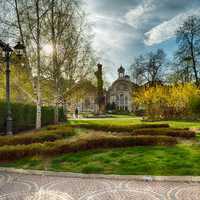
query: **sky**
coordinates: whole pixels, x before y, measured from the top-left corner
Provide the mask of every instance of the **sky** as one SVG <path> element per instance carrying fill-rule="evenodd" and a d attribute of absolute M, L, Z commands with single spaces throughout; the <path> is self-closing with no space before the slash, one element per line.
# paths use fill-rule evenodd
<path fill-rule="evenodd" d="M 200 15 L 200 0 L 84 0 L 84 8 L 87 14 L 88 21 L 91 25 L 92 33 L 94 38 L 92 44 L 104 67 L 108 81 L 113 81 L 117 76 L 117 70 L 120 65 L 123 65 L 128 70 L 135 57 L 141 54 L 161 48 L 166 52 L 168 58 L 171 58 L 177 47 L 175 33 L 178 28 L 188 16 L 195 15 Z"/>

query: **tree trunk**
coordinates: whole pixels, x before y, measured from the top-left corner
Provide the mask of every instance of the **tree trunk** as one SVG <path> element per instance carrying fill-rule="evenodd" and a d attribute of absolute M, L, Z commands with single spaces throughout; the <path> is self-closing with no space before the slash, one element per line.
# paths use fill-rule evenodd
<path fill-rule="evenodd" d="M 54 124 L 58 124 L 59 120 L 59 108 L 58 108 L 59 88 L 58 81 L 59 83 L 59 72 L 57 58 L 57 44 L 55 32 L 55 25 L 54 21 L 55 15 L 54 8 L 55 10 L 55 0 L 52 0 L 51 4 L 51 37 L 53 49 L 52 59 L 53 63 L 53 67 L 54 75 L 53 73 L 54 81 Z"/>
<path fill-rule="evenodd" d="M 54 124 L 58 124 L 59 120 L 59 111 L 58 98 L 58 94 L 56 90 L 55 95 L 55 99 L 54 112 Z"/>
<path fill-rule="evenodd" d="M 36 3 L 36 7 L 37 23 L 37 103 L 36 120 L 36 129 L 40 129 L 42 125 L 41 120 L 42 116 L 41 115 L 41 84 L 40 86 L 41 67 L 40 50 L 40 21 L 39 4 L 39 0 L 37 0 Z"/>
<path fill-rule="evenodd" d="M 192 40 L 190 46 L 191 50 L 192 64 L 195 77 L 197 87 L 198 85 L 199 87 L 199 82 L 198 73 L 196 67 L 196 62 L 194 52 L 193 40 L 193 36 L 192 35 Z"/>

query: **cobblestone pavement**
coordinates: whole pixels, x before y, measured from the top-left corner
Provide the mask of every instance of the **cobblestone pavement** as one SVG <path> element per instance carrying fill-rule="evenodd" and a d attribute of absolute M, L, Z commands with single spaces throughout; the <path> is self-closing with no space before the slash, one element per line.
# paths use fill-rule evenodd
<path fill-rule="evenodd" d="M 101 179 L 88 179 L 59 177 L 39 175 L 29 175 L 8 173 L 4 173 L 0 172 L 0 200 L 200 200 L 200 183 L 156 182 L 133 181 Z"/>

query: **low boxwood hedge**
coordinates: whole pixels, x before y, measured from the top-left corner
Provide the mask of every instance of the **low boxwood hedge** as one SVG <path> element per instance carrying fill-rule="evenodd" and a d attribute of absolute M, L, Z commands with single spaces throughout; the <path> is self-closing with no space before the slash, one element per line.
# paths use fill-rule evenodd
<path fill-rule="evenodd" d="M 168 136 L 185 138 L 190 139 L 188 138 L 193 138 L 196 136 L 195 132 L 191 131 L 187 130 L 189 129 L 184 129 L 170 128 L 168 124 L 142 124 L 127 126 L 106 125 L 89 124 L 80 124 L 74 126 L 81 128 L 96 130 L 101 131 L 111 132 L 115 132 L 128 135 L 149 135 L 156 136 L 163 135 Z"/>
<path fill-rule="evenodd" d="M 83 123 L 83 124 L 74 125 L 72 126 L 83 128 L 95 130 L 97 130 L 109 132 L 132 132 L 134 130 L 144 128 L 169 128 L 169 125 L 167 124 L 140 124 L 124 126 L 116 125 L 111 125 L 95 124 L 87 124 Z"/>
<path fill-rule="evenodd" d="M 45 130 L 35 131 L 31 133 L 27 133 L 14 136 L 0 136 L 0 146 L 7 145 L 29 144 L 36 143 L 42 143 L 46 141 L 54 141 L 60 139 L 69 137 L 75 135 L 73 128 L 61 126 L 61 127 L 58 128 L 60 129 L 48 130 L 48 127 L 47 130 Z"/>
<path fill-rule="evenodd" d="M 147 128 L 145 129 L 140 129 L 132 130 L 132 132 L 124 133 L 121 134 L 125 135 L 123 134 L 130 135 L 149 135 L 156 136 L 161 135 L 174 137 L 187 138 L 185 139 L 195 138 L 196 135 L 195 132 L 183 129 L 164 128 L 156 128 L 158 129 L 152 128 Z"/>
<path fill-rule="evenodd" d="M 29 145 L 25 145 L 7 146 L 0 147 L 0 160 L 5 161 L 14 160 L 29 156 L 40 155 L 53 155 L 72 152 L 77 152 L 85 150 L 104 148 L 130 147 L 133 146 L 141 146 L 164 145 L 173 145 L 177 143 L 176 138 L 165 136 L 160 136 L 156 137 L 152 136 L 122 136 L 100 135 L 98 136 L 89 136 L 75 140 L 59 140 L 52 142 L 38 143 L 34 143 Z"/>

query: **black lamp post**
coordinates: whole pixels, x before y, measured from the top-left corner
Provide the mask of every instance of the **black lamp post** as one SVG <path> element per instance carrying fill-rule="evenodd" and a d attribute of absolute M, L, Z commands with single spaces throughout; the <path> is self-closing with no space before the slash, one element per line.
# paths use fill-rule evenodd
<path fill-rule="evenodd" d="M 3 52 L 3 57 L 5 57 L 6 67 L 6 97 L 7 109 L 6 126 L 6 133 L 7 135 L 11 135 L 13 134 L 12 127 L 12 121 L 13 123 L 11 107 L 10 102 L 10 59 L 13 52 L 16 53 L 17 56 L 21 57 L 23 55 L 24 45 L 19 42 L 17 44 L 14 48 L 14 51 L 10 46 L 10 45 L 5 43 L 0 40 L 0 48 L 2 48 Z"/>

